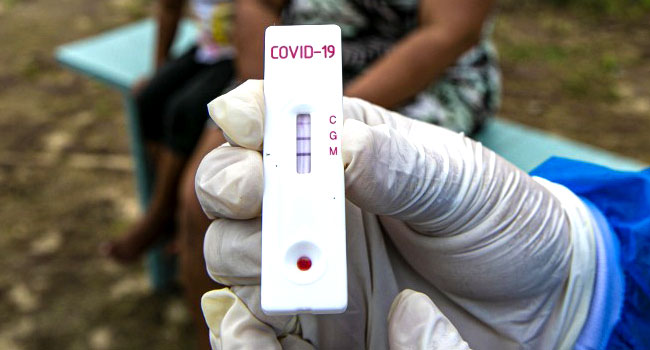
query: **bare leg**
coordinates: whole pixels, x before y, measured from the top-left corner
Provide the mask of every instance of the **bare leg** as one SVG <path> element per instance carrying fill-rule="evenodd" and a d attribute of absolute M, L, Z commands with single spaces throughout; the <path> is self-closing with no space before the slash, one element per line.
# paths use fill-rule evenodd
<path fill-rule="evenodd" d="M 210 349 L 208 329 L 204 320 L 200 305 L 201 296 L 206 292 L 213 289 L 218 289 L 223 287 L 210 279 L 206 271 L 203 255 L 203 244 L 204 236 L 210 221 L 205 215 L 201 208 L 195 193 L 194 185 L 196 172 L 202 158 L 213 149 L 226 142 L 221 132 L 214 128 L 205 128 L 198 145 L 188 163 L 180 183 L 179 194 L 180 201 L 179 208 L 179 256 L 181 280 L 184 287 L 184 293 L 197 330 L 198 342 L 200 349 Z"/>
<path fill-rule="evenodd" d="M 120 238 L 102 245 L 101 250 L 103 254 L 123 263 L 132 262 L 139 258 L 150 245 L 159 238 L 167 234 L 172 234 L 174 229 L 174 216 L 177 204 L 177 190 L 181 174 L 186 162 L 186 157 L 182 156 L 163 146 L 149 146 L 156 169 L 151 201 L 149 207 L 143 216 Z"/>
<path fill-rule="evenodd" d="M 146 153 L 153 166 L 156 167 L 159 162 L 161 154 L 162 149 L 166 148 L 164 145 L 159 142 L 149 141 L 145 140 L 145 147 Z"/>

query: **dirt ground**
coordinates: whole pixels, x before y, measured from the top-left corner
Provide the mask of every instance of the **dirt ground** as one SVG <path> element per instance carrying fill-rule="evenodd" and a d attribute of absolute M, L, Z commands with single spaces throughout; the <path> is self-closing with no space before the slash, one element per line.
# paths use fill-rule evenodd
<path fill-rule="evenodd" d="M 650 163 L 650 31 L 648 14 L 632 18 L 597 16 L 580 10 L 531 5 L 524 6 L 502 5 L 495 32 L 495 38 L 502 60 L 504 92 L 501 116 L 549 131 Z"/>
<path fill-rule="evenodd" d="M 192 330 L 182 301 L 177 294 L 151 294 L 144 266 L 121 267 L 96 256 L 97 246 L 103 240 L 120 234 L 139 214 L 120 94 L 58 66 L 52 57 L 55 46 L 136 20 L 150 13 L 149 1 L 115 0 L 99 1 L 77 0 L 0 0 L 0 268 L 0 349 L 176 349 L 193 347 Z M 614 151 L 650 163 L 650 26 L 650 14 L 629 18 L 597 16 L 578 9 L 558 9 L 550 6 L 509 2 L 501 5 L 494 34 L 502 58 L 504 92 L 501 116 Z"/>

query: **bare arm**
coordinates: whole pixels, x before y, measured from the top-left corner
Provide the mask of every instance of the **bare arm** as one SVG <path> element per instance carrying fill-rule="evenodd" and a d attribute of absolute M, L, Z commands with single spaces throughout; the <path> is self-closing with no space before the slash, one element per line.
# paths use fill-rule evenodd
<path fill-rule="evenodd" d="M 185 1 L 183 0 L 160 0 L 158 4 L 157 15 L 158 29 L 155 56 L 155 65 L 157 69 L 167 61 L 170 49 L 174 39 Z"/>
<path fill-rule="evenodd" d="M 237 76 L 239 80 L 254 79 L 261 79 L 263 75 L 264 45 L 264 30 L 269 26 L 275 24 L 279 24 L 281 11 L 285 3 L 285 0 L 236 0 L 235 20 L 234 44 L 238 54 L 236 58 L 237 72 Z"/>
<path fill-rule="evenodd" d="M 442 74 L 447 67 L 457 60 L 460 55 L 479 41 L 483 24 L 492 7 L 494 0 L 421 0 L 419 11 L 420 26 L 396 44 L 394 48 L 371 66 L 361 75 L 352 81 L 345 90 L 346 95 L 364 99 L 387 108 L 393 108 L 414 96 Z"/>

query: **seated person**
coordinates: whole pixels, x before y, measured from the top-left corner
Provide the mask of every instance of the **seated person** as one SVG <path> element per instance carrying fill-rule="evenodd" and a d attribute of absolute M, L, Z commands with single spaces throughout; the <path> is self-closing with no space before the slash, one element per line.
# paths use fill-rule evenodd
<path fill-rule="evenodd" d="M 233 5 L 231 1 L 217 0 L 191 0 L 192 11 L 199 22 L 199 38 L 196 46 L 178 58 L 170 59 L 169 53 L 183 9 L 184 0 L 159 0 L 158 25 L 158 37 L 156 49 L 156 72 L 151 80 L 136 84 L 134 91 L 148 158 L 154 174 L 150 203 L 144 215 L 120 238 L 104 244 L 100 248 L 101 253 L 123 263 L 133 262 L 157 240 L 166 235 L 173 235 L 178 225 L 177 218 L 179 184 L 181 177 L 209 119 L 206 104 L 230 86 L 234 76 L 233 60 L 234 52 L 230 39 Z M 200 281 L 193 284 L 185 283 L 185 291 L 197 329 L 197 342 L 200 348 L 208 348 L 206 330 L 198 306 L 195 285 L 202 290 L 219 287 L 202 274 L 196 275 L 184 268 L 181 278 L 185 281 Z M 198 250 L 180 257 L 182 267 L 188 259 L 198 259 L 202 265 L 202 258 Z M 178 246 L 184 246 L 183 239 L 188 236 L 181 234 L 176 240 Z"/>
<path fill-rule="evenodd" d="M 141 124 L 140 130 L 144 139 L 148 158 L 155 173 L 150 204 L 145 213 L 122 237 L 102 246 L 102 253 L 120 262 L 131 262 L 138 258 L 155 240 L 166 234 L 170 236 L 175 228 L 175 215 L 179 180 L 189 156 L 194 149 L 209 118 L 205 105 L 224 91 L 231 83 L 234 74 L 233 63 L 234 50 L 229 40 L 229 28 L 231 20 L 232 5 L 229 1 L 211 0 L 192 0 L 192 9 L 199 22 L 200 33 L 197 45 L 179 57 L 170 60 L 169 53 L 182 12 L 184 0 L 160 0 L 158 16 L 158 36 L 155 54 L 157 70 L 151 80 L 144 80 L 136 84 L 134 90 L 137 109 Z"/>

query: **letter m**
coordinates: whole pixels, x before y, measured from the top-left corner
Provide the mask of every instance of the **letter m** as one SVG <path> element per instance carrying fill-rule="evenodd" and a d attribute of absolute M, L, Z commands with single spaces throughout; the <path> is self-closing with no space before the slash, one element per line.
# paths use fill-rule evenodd
<path fill-rule="evenodd" d="M 331 146 L 329 149 L 330 155 L 337 155 L 337 147 L 334 147 L 333 150 Z"/>

